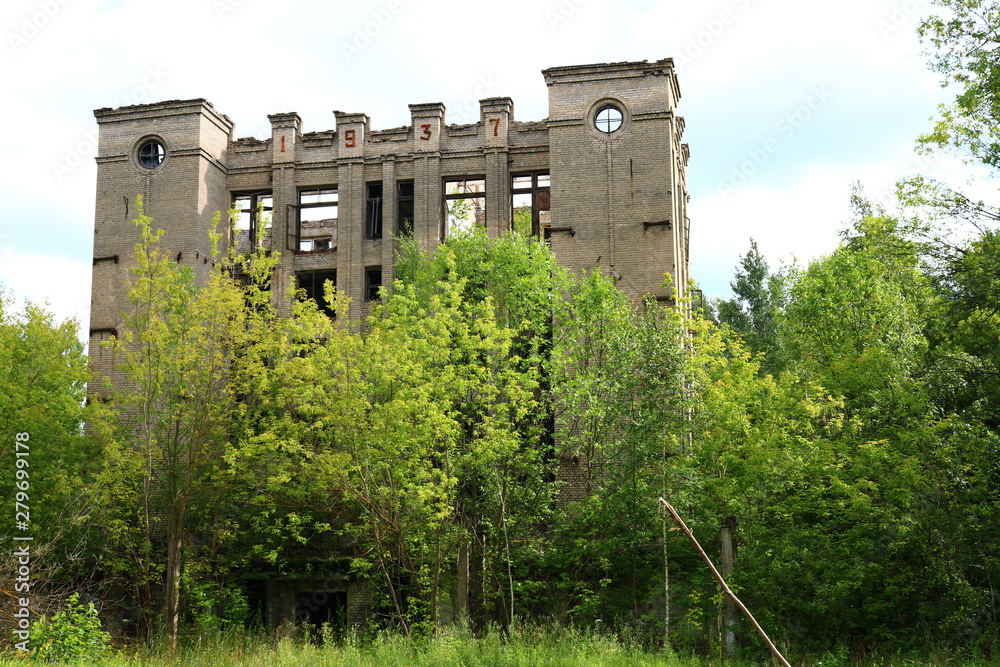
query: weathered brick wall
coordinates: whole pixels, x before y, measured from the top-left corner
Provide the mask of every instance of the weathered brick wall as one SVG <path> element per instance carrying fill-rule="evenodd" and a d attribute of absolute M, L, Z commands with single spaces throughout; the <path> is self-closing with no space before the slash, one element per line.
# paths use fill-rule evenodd
<path fill-rule="evenodd" d="M 687 253 L 678 252 L 680 232 L 678 199 L 681 195 L 677 165 L 679 146 L 674 109 L 679 93 L 671 61 L 652 63 L 631 63 L 557 68 L 544 71 L 549 90 L 549 148 L 551 168 L 553 228 L 572 227 L 573 233 L 553 233 L 552 246 L 560 263 L 577 269 L 596 270 L 615 276 L 620 288 L 636 300 L 647 294 L 666 299 L 670 292 L 661 286 L 665 273 L 687 281 Z M 611 134 L 600 131 L 594 124 L 594 115 L 607 104 L 614 104 L 624 115 L 622 127 Z"/>
<path fill-rule="evenodd" d="M 372 605 L 371 585 L 365 580 L 351 582 L 347 588 L 347 622 L 350 626 L 363 624 L 367 621 Z"/>
<path fill-rule="evenodd" d="M 162 244 L 179 263 L 192 268 L 201 279 L 205 279 L 211 267 L 208 231 L 214 211 L 228 208 L 229 202 L 226 163 L 231 141 L 232 123 L 202 99 L 99 110 L 94 112 L 100 127 L 94 238 L 94 259 L 91 313 L 91 365 L 98 376 L 111 377 L 119 386 L 122 380 L 108 352 L 101 347 L 101 342 L 122 328 L 123 316 L 130 308 L 127 285 L 135 264 L 133 247 L 141 238 L 139 230 L 132 222 L 137 216 L 136 197 L 141 195 L 145 212 L 154 217 L 155 225 L 165 230 Z M 159 167 L 147 170 L 138 162 L 137 153 L 140 145 L 149 138 L 159 138 L 166 150 L 166 157 Z"/>
<path fill-rule="evenodd" d="M 478 123 L 448 126 L 443 103 L 410 104 L 410 126 L 374 131 L 366 114 L 335 112 L 336 129 L 302 134 L 302 121 L 295 112 L 270 115 L 271 137 L 235 139 L 233 123 L 201 99 L 97 110 L 99 141 L 90 350 L 92 368 L 121 387 L 124 381 L 110 354 L 100 343 L 122 327 L 122 316 L 128 310 L 127 283 L 138 232 L 133 224 L 136 195 L 144 196 L 146 210 L 165 231 L 164 246 L 203 280 L 210 267 L 207 229 L 214 212 L 229 209 L 233 193 L 273 193 L 271 244 L 282 257 L 271 282 L 276 306 L 288 312 L 286 295 L 297 270 L 336 270 L 338 291 L 351 297 L 350 318 L 358 322 L 371 311 L 365 299 L 367 269 L 381 266 L 383 286 L 394 278 L 392 233 L 396 232 L 396 187 L 400 181 L 413 181 L 414 237 L 426 250 L 433 250 L 445 235 L 444 180 L 451 178 L 485 179 L 486 227 L 491 235 L 511 230 L 511 175 L 548 171 L 551 177 L 551 244 L 559 263 L 575 271 L 603 270 L 635 301 L 648 294 L 666 300 L 671 292 L 661 286 L 667 272 L 681 288 L 688 280 L 687 147 L 682 144 L 683 120 L 674 114 L 680 95 L 672 60 L 552 68 L 543 73 L 549 92 L 549 118 L 527 122 L 515 120 L 513 100 L 501 97 L 482 100 Z M 300 189 L 336 187 L 338 192 L 337 243 L 329 252 L 300 253 L 291 239 Z M 565 501 L 588 493 L 586 461 L 564 459 L 559 463 Z M 366 239 L 366 183 L 383 183 L 383 238 Z M 272 588 L 271 627 L 294 614 L 295 596 L 311 583 Z M 347 583 L 349 622 L 361 622 L 370 606 L 370 591 L 363 583 Z M 161 139 L 167 156 L 158 169 L 143 169 L 136 157 L 140 143 L 151 136 Z M 609 135 L 596 128 L 593 114 L 610 102 L 624 113 L 623 127 Z"/>
<path fill-rule="evenodd" d="M 617 278 L 619 286 L 636 300 L 648 293 L 665 300 L 671 292 L 660 285 L 668 272 L 681 287 L 688 279 L 686 193 L 687 148 L 681 144 L 684 122 L 673 113 L 680 95 L 672 60 L 554 68 L 543 72 L 549 88 L 549 118 L 539 122 L 515 121 L 513 101 L 505 97 L 482 100 L 479 123 L 448 126 L 444 104 L 411 104 L 411 125 L 373 132 L 365 114 L 336 112 L 336 130 L 302 134 L 300 117 L 293 112 L 271 115 L 272 137 L 235 139 L 232 123 L 203 100 L 178 101 L 95 111 L 100 127 L 94 257 L 119 257 L 95 262 L 92 315 L 95 346 L 119 325 L 127 305 L 125 286 L 138 233 L 132 225 L 135 195 L 144 196 L 146 210 L 166 232 L 163 243 L 204 279 L 210 264 L 206 230 L 215 210 L 227 210 L 234 192 L 273 191 L 272 245 L 283 255 L 272 284 L 277 304 L 287 311 L 285 296 L 297 270 L 337 269 L 338 290 L 351 298 L 350 317 L 360 319 L 370 311 L 365 299 L 367 268 L 382 267 L 382 284 L 391 286 L 397 182 L 414 181 L 415 237 L 423 248 L 433 249 L 444 235 L 443 179 L 484 178 L 486 183 L 486 226 L 492 235 L 511 229 L 511 174 L 550 171 L 552 227 L 573 230 L 553 232 L 550 241 L 560 263 L 576 271 L 598 269 Z M 288 237 L 295 220 L 298 191 L 306 187 L 337 187 L 339 198 L 337 249 L 324 253 L 298 254 Z M 367 239 L 365 232 L 366 183 L 383 182 L 383 239 Z M 165 162 L 155 170 L 142 169 L 135 156 L 142 138 L 159 136 L 168 148 Z M 595 111 L 608 102 L 618 105 L 625 117 L 622 129 L 609 135 L 599 131 L 592 121 Z M 95 355 L 95 369 L 112 373 L 105 355 Z"/>

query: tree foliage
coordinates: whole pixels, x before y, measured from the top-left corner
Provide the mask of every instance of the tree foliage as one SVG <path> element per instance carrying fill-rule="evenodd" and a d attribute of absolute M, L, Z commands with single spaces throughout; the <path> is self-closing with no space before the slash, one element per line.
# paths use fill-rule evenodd
<path fill-rule="evenodd" d="M 741 335 L 751 350 L 764 354 L 764 367 L 769 370 L 777 370 L 779 362 L 779 348 L 777 319 L 785 303 L 788 277 L 782 272 L 772 273 L 756 242 L 751 239 L 751 246 L 746 255 L 742 257 L 734 279 L 730 284 L 734 294 L 734 299 L 718 302 L 718 320 L 728 325 Z"/>
<path fill-rule="evenodd" d="M 1000 8 L 994 0 L 936 0 L 934 4 L 946 9 L 945 15 L 930 16 L 921 22 L 918 33 L 922 40 L 930 45 L 931 69 L 942 75 L 942 83 L 959 87 L 954 103 L 940 107 L 940 116 L 931 132 L 919 139 L 927 146 L 951 147 L 964 152 L 969 159 L 1000 168 L 1000 140 L 995 121 L 1000 115 L 1000 59 L 997 52 L 1000 39 L 997 29 L 1000 24 Z"/>
<path fill-rule="evenodd" d="M 115 574 L 128 575 L 136 599 L 145 610 L 144 625 L 147 631 L 153 628 L 154 589 L 164 580 L 164 626 L 172 648 L 178 637 L 185 599 L 182 587 L 188 558 L 213 563 L 219 546 L 220 510 L 226 491 L 223 473 L 224 456 L 245 405 L 240 402 L 246 371 L 256 360 L 254 316 L 261 309 L 254 299 L 257 288 L 254 274 L 270 270 L 251 267 L 247 281 L 234 278 L 234 256 L 212 255 L 214 267 L 204 285 L 197 284 L 192 270 L 173 261 L 170 252 L 161 245 L 162 231 L 153 230 L 152 219 L 143 214 L 140 199 L 136 222 L 142 237 L 136 247 L 129 292 L 131 306 L 120 332 L 110 343 L 123 379 L 113 398 L 117 414 L 117 429 L 108 445 L 104 471 L 110 566 Z M 195 535 L 207 537 L 207 544 L 196 546 Z M 209 235 L 219 224 L 216 217 Z"/>
<path fill-rule="evenodd" d="M 56 612 L 50 617 L 42 617 L 32 625 L 32 657 L 47 663 L 57 662 L 71 664 L 84 660 L 89 661 L 99 660 L 107 656 L 111 639 L 110 634 L 102 630 L 96 607 L 92 601 L 85 604 L 79 601 L 79 593 L 73 593 L 67 600 L 64 608 Z"/>
<path fill-rule="evenodd" d="M 423 634 L 450 620 L 481 626 L 543 616 L 571 623 L 637 627 L 648 640 L 707 651 L 718 645 L 724 610 L 715 584 L 657 508 L 656 497 L 668 497 L 716 558 L 721 524 L 737 525 L 737 553 L 731 581 L 760 620 L 807 655 L 846 646 L 983 643 L 996 637 L 998 484 L 997 404 L 990 379 L 996 368 L 994 238 L 988 233 L 969 245 L 945 275 L 929 273 L 908 225 L 862 209 L 835 252 L 787 275 L 772 276 L 754 244 L 741 266 L 729 326 L 719 326 L 656 303 L 633 304 L 599 272 L 575 277 L 559 269 L 544 244 L 515 235 L 457 234 L 429 254 L 402 242 L 395 282 L 361 328 L 345 318 L 347 302 L 329 285 L 326 294 L 337 319 L 299 293 L 288 316 L 279 316 L 268 288 L 275 257 L 218 257 L 216 269 L 202 286 L 174 262 L 143 215 L 130 312 L 116 348 L 127 383 L 114 402 L 119 418 L 98 456 L 81 434 L 66 477 L 81 480 L 100 463 L 99 523 L 106 545 L 89 547 L 109 581 L 131 587 L 131 604 L 151 612 L 159 604 L 168 634 L 191 624 L 214 629 L 249 618 L 243 581 L 277 573 L 289 578 L 337 577 L 367 588 L 372 622 Z M 35 338 L 67 351 L 67 374 L 55 373 L 51 405 L 62 405 L 64 432 L 86 415 L 75 401 L 83 373 L 71 340 L 37 313 Z M 14 343 L 4 354 L 37 354 L 47 348 Z M 764 650 L 738 625 L 747 651 Z"/>
<path fill-rule="evenodd" d="M 15 567 L 3 578 L 5 589 L 17 597 L 26 596 L 32 600 L 34 608 L 44 610 L 76 589 L 91 589 L 96 578 L 93 554 L 100 540 L 95 525 L 95 499 L 91 489 L 100 467 L 101 451 L 95 434 L 100 431 L 103 411 L 99 404 L 86 405 L 87 361 L 75 321 L 56 322 L 53 315 L 37 304 L 29 303 L 16 310 L 11 296 L 0 288 L 0 429 L 5 445 L 2 459 L 10 471 L 4 488 L 9 510 L 0 517 L 0 536 L 31 536 L 32 581 L 15 582 Z M 93 427 L 86 433 L 82 427 L 86 421 Z"/>
<path fill-rule="evenodd" d="M 637 631 L 648 642 L 709 652 L 721 648 L 725 611 L 716 585 L 657 508 L 657 497 L 668 497 L 713 556 L 721 556 L 720 527 L 737 527 L 732 584 L 757 617 L 804 662 L 831 652 L 936 648 L 957 654 L 995 652 L 1000 638 L 1000 541 L 996 529 L 1000 516 L 1000 243 L 996 209 L 937 183 L 912 179 L 899 185 L 909 217 L 892 217 L 854 193 L 855 218 L 832 253 L 796 270 L 772 271 L 754 241 L 736 271 L 732 300 L 719 303 L 719 325 L 654 302 L 633 304 L 602 274 L 571 275 L 559 268 L 545 244 L 517 233 L 494 239 L 475 229 L 453 235 L 429 254 L 399 239 L 395 284 L 383 292 L 367 323 L 346 321 L 346 300 L 328 285 L 333 319 L 300 292 L 288 316 L 279 316 L 268 284 L 276 257 L 222 257 L 204 285 L 173 263 L 143 215 L 130 314 L 117 348 L 128 385 L 117 401 L 119 421 L 101 453 L 78 431 L 85 374 L 71 335 L 36 310 L 0 319 L 0 397 L 12 406 L 7 429 L 32 429 L 32 438 L 67 438 L 70 449 L 41 452 L 54 476 L 38 482 L 69 507 L 100 464 L 101 527 L 108 548 L 89 551 L 112 582 L 127 583 L 146 610 L 163 601 L 165 628 L 176 637 L 184 619 L 219 629 L 224 608 L 240 609 L 242 579 L 265 576 L 348 579 L 372 599 L 370 623 L 423 634 L 446 622 L 509 626 L 525 616 Z M 984 0 L 937 0 L 951 15 L 923 21 L 937 71 L 962 90 L 922 145 L 955 148 L 985 165 L 998 166 L 996 29 L 999 8 Z M 960 240 L 941 233 L 946 219 L 971 220 L 974 232 Z M 763 652 L 754 635 L 738 624 L 747 657 Z M 60 519 L 71 535 L 88 536 L 84 523 Z M 39 417 L 32 405 L 53 405 L 53 419 Z"/>

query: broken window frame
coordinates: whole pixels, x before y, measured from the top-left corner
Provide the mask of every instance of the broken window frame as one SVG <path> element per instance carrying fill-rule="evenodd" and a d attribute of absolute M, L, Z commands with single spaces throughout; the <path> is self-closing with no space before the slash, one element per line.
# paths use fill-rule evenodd
<path fill-rule="evenodd" d="M 324 270 L 308 270 L 295 272 L 296 286 L 298 290 L 303 290 L 305 298 L 314 300 L 320 310 L 332 318 L 336 316 L 334 305 L 326 302 L 325 295 L 325 281 L 330 279 L 335 289 L 337 285 L 337 269 L 326 269 Z M 303 298 L 303 294 L 299 294 L 299 298 Z"/>
<path fill-rule="evenodd" d="M 383 273 L 381 264 L 374 266 L 369 266 L 365 267 L 365 302 L 372 302 L 379 300 L 379 291 L 382 286 Z"/>
<path fill-rule="evenodd" d="M 443 179 L 444 204 L 443 209 L 442 234 L 442 240 L 456 228 L 461 229 L 466 227 L 453 224 L 452 203 L 461 200 L 471 200 L 473 207 L 472 213 L 473 217 L 469 228 L 476 226 L 486 226 L 486 179 L 482 176 L 474 176 L 472 177 L 451 177 Z M 458 189 L 462 191 L 449 193 L 449 186 L 461 184 Z M 474 187 L 480 183 L 481 190 L 469 190 L 470 187 Z"/>
<path fill-rule="evenodd" d="M 290 229 L 286 245 L 287 249 L 295 253 L 318 252 L 329 252 L 336 249 L 332 242 L 332 234 L 326 237 L 309 237 L 315 246 L 317 241 L 321 242 L 328 242 L 325 248 L 310 247 L 308 250 L 303 248 L 302 228 L 303 218 L 309 209 L 328 208 L 334 208 L 336 215 L 332 218 L 321 218 L 333 220 L 335 226 L 339 217 L 339 193 L 336 185 L 299 188 L 297 196 L 297 204 L 292 207 L 296 212 L 294 217 L 295 223 Z M 309 197 L 316 197 L 316 201 L 303 201 Z"/>
<path fill-rule="evenodd" d="M 383 233 L 383 183 L 379 181 L 370 182 L 365 184 L 366 200 L 366 238 L 370 240 L 382 239 Z"/>
<path fill-rule="evenodd" d="M 152 171 L 156 169 L 164 163 L 166 156 L 165 144 L 159 138 L 149 138 L 141 143 L 136 153 L 136 158 L 142 168 Z"/>
<path fill-rule="evenodd" d="M 519 195 L 522 196 L 526 195 L 530 196 L 531 219 L 531 227 L 530 232 L 532 236 L 543 236 L 548 239 L 548 231 L 551 227 L 551 209 L 550 198 L 551 184 L 550 173 L 546 171 L 511 174 L 511 228 L 517 230 L 515 223 L 515 214 L 518 209 L 524 207 L 515 205 Z M 524 179 L 530 179 L 530 183 L 524 184 Z"/>
<path fill-rule="evenodd" d="M 237 218 L 234 222 L 235 233 L 230 240 L 231 245 L 235 247 L 238 243 L 238 233 L 245 229 L 249 232 L 248 236 L 251 248 L 262 247 L 264 239 L 268 237 L 273 220 L 273 192 L 268 190 L 249 192 L 231 192 L 231 207 L 237 214 Z M 246 206 L 238 206 L 240 200 L 246 200 Z M 261 220 L 261 216 L 265 216 L 263 225 L 259 224 Z"/>
<path fill-rule="evenodd" d="M 396 218 L 397 230 L 397 235 L 401 237 L 412 238 L 414 231 L 415 205 L 415 193 L 413 180 L 402 180 L 396 182 L 396 198 L 397 214 Z M 408 189 L 408 193 L 404 193 L 404 188 Z"/>

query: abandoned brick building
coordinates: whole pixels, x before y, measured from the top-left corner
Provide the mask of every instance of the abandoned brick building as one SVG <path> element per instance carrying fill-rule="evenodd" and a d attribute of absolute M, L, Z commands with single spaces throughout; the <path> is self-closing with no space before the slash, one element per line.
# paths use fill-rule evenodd
<path fill-rule="evenodd" d="M 410 125 L 374 131 L 366 114 L 335 111 L 335 130 L 303 133 L 298 113 L 270 114 L 271 137 L 236 139 L 234 124 L 203 98 L 95 110 L 99 134 L 90 342 L 94 373 L 113 377 L 113 368 L 100 342 L 116 333 L 127 303 L 126 287 L 137 230 L 132 223 L 136 195 L 142 195 L 146 211 L 165 232 L 164 243 L 201 278 L 208 276 L 210 249 L 206 231 L 215 212 L 237 207 L 241 212 L 235 244 L 246 248 L 262 245 L 281 252 L 271 289 L 282 295 L 293 282 L 315 298 L 328 278 L 350 299 L 350 319 L 364 318 L 380 286 L 393 282 L 394 237 L 411 235 L 424 249 L 432 249 L 456 228 L 478 224 L 495 236 L 514 229 L 546 238 L 560 264 L 576 271 L 601 269 L 635 300 L 650 295 L 664 302 L 686 289 L 689 276 L 686 167 L 689 152 L 682 140 L 684 121 L 674 113 L 680 94 L 672 59 L 559 67 L 542 71 L 549 95 L 549 117 L 539 121 L 515 121 L 513 100 L 502 97 L 481 100 L 478 123 L 448 126 L 443 103 L 412 104 Z M 268 619 L 271 626 L 292 615 L 317 582 L 268 582 Z M 365 605 L 358 585 L 344 580 L 321 585 L 351 619 Z M 664 286 L 664 274 L 672 276 L 673 286 Z M 257 222 L 260 207 L 268 214 Z"/>

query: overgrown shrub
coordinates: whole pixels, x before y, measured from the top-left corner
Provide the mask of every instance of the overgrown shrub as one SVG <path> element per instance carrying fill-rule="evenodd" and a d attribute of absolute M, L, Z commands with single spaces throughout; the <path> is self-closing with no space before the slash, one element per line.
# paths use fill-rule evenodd
<path fill-rule="evenodd" d="M 83 659 L 96 659 L 107 653 L 111 636 L 102 630 L 97 611 L 93 603 L 89 602 L 85 605 L 79 601 L 79 595 L 75 593 L 68 598 L 66 608 L 54 614 L 51 618 L 43 617 L 32 625 L 32 656 L 45 662 L 73 662 Z"/>

